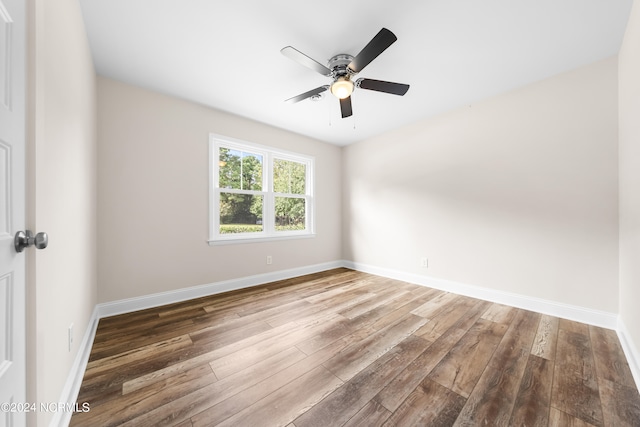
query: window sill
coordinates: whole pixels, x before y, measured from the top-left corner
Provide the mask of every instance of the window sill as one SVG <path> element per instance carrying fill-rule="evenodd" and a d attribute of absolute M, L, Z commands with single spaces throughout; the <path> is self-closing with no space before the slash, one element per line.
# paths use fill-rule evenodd
<path fill-rule="evenodd" d="M 315 238 L 316 234 L 312 233 L 310 234 L 302 234 L 282 236 L 255 237 L 249 238 L 234 238 L 230 239 L 208 240 L 209 246 L 216 246 L 238 244 L 252 243 L 256 243 L 287 240 L 300 239 Z"/>

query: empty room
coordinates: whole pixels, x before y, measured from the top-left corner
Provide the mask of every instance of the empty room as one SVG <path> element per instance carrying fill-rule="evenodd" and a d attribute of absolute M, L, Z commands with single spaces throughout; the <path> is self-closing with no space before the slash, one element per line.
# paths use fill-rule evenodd
<path fill-rule="evenodd" d="M 640 411 L 640 119 L 640 0 L 365 2 L 323 4 L 297 1 L 0 0 L 0 169 L 0 425 L 31 426 L 640 426 Z"/>

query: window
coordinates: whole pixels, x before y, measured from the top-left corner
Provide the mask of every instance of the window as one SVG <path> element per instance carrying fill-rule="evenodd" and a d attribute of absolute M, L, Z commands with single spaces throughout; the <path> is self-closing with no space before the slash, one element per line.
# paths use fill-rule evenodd
<path fill-rule="evenodd" d="M 248 241 L 314 236 L 313 222 L 314 204 L 313 193 L 313 158 L 212 134 L 210 138 L 210 244 L 215 244 Z"/>

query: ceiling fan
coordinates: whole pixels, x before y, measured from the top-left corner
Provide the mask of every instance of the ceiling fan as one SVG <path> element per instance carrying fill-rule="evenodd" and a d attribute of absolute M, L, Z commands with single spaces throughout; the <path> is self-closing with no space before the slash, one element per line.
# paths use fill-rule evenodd
<path fill-rule="evenodd" d="M 371 90 L 403 96 L 408 90 L 410 85 L 385 81 L 362 78 L 352 81 L 352 77 L 361 71 L 393 43 L 398 39 L 389 29 L 382 28 L 362 50 L 359 54 L 354 57 L 348 54 L 338 54 L 329 59 L 325 66 L 299 51 L 291 46 L 284 47 L 281 51 L 283 55 L 315 71 L 332 79 L 332 84 L 321 86 L 284 101 L 292 104 L 309 98 L 318 99 L 322 93 L 328 90 L 339 99 L 342 117 L 343 119 L 352 115 L 351 95 L 355 88 Z"/>

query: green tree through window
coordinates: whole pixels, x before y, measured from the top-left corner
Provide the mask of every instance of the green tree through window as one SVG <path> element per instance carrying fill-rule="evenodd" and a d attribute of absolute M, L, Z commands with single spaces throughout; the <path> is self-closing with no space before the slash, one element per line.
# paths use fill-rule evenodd
<path fill-rule="evenodd" d="M 225 189 L 261 191 L 263 182 L 263 159 L 261 155 L 221 147 L 219 157 L 219 187 Z M 263 230 L 262 222 L 263 218 L 263 196 L 254 194 L 246 194 L 234 192 L 220 192 L 220 233 L 258 232 Z"/>
<path fill-rule="evenodd" d="M 305 195 L 306 171 L 306 167 L 304 163 L 279 159 L 274 159 L 273 172 L 273 180 L 274 192 L 282 194 L 275 197 L 275 227 L 277 231 L 290 230 L 301 230 L 305 228 L 306 216 L 306 207 L 305 198 L 293 196 L 296 195 Z"/>
<path fill-rule="evenodd" d="M 313 234 L 313 190 L 312 186 L 313 158 L 306 156 L 215 135 L 211 135 L 210 143 L 212 180 L 211 185 L 211 225 L 210 242 L 270 238 L 286 238 Z"/>

